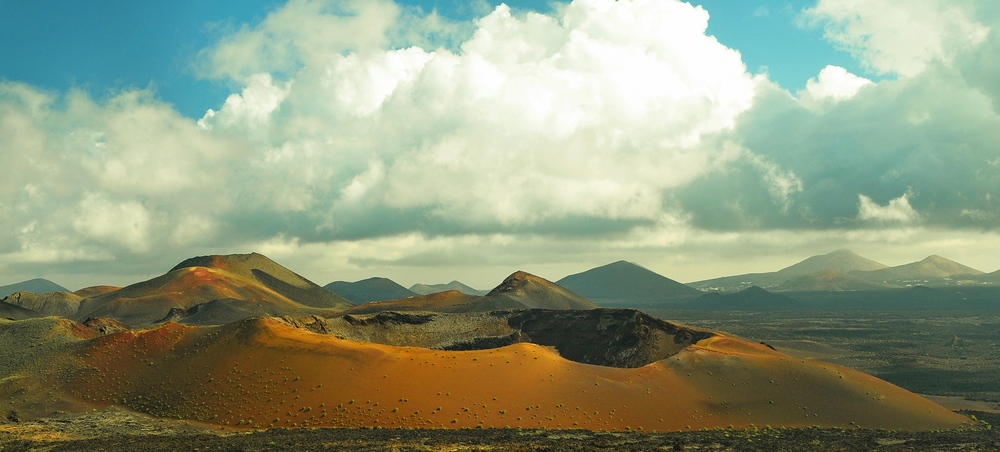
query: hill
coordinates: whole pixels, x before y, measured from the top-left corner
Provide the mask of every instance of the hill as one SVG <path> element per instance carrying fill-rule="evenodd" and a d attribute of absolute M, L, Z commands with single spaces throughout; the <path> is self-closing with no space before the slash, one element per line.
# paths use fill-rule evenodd
<path fill-rule="evenodd" d="M 974 276 L 983 275 L 984 272 L 958 263 L 937 255 L 931 255 L 920 261 L 893 267 L 878 270 L 861 272 L 852 272 L 851 274 L 860 278 L 871 281 L 883 282 L 891 284 L 901 284 L 917 282 L 932 282 L 936 279 L 964 276 Z"/>
<path fill-rule="evenodd" d="M 694 309 L 717 310 L 752 311 L 765 311 L 795 309 L 801 307 L 801 303 L 787 296 L 773 293 L 759 287 L 753 286 L 738 292 L 732 293 L 710 293 L 702 295 L 696 300 L 684 305 Z"/>
<path fill-rule="evenodd" d="M 62 291 L 47 293 L 36 293 L 20 291 L 9 295 L 1 301 L 36 312 L 44 316 L 53 316 L 72 317 L 76 315 L 79 310 L 83 298 L 78 295 Z"/>
<path fill-rule="evenodd" d="M 729 292 L 741 290 L 754 285 L 767 289 L 777 286 L 795 277 L 817 273 L 827 270 L 833 270 L 843 273 L 858 271 L 869 271 L 887 268 L 884 264 L 862 257 L 847 249 L 842 249 L 830 253 L 810 257 L 800 262 L 774 272 L 754 273 L 717 278 L 689 283 L 690 286 L 702 290 L 707 290 Z"/>
<path fill-rule="evenodd" d="M 377 277 L 367 279 L 355 282 L 337 281 L 327 284 L 324 288 L 352 302 L 357 304 L 375 301 L 380 301 L 404 298 L 417 295 L 417 293 L 411 291 L 389 279 Z"/>
<path fill-rule="evenodd" d="M 856 291 L 893 289 L 900 287 L 887 284 L 874 282 L 833 270 L 827 270 L 802 276 L 791 279 L 773 289 L 779 292 L 797 291 L 804 292 L 827 291 Z"/>
<path fill-rule="evenodd" d="M 630 262 L 618 261 L 576 274 L 570 275 L 558 280 L 557 284 L 600 304 L 624 306 L 635 305 L 645 305 L 691 299 L 700 296 L 702 292 Z"/>
<path fill-rule="evenodd" d="M 335 313 L 330 317 L 337 317 L 345 315 L 357 315 L 374 313 L 386 311 L 425 311 L 446 313 L 482 312 L 495 310 L 524 308 L 523 305 L 505 300 L 488 299 L 482 296 L 470 295 L 454 290 L 393 300 L 377 301 L 363 304 Z"/>
<path fill-rule="evenodd" d="M 10 320 L 19 320 L 42 317 L 43 315 L 35 311 L 11 304 L 5 302 L 0 299 L 0 318 Z"/>
<path fill-rule="evenodd" d="M 888 268 L 887 265 L 865 258 L 847 249 L 841 249 L 827 254 L 810 257 L 800 262 L 780 270 L 777 273 L 788 275 L 804 275 L 818 273 L 827 270 L 834 270 L 842 273 L 846 273 L 856 271 L 871 271 Z"/>
<path fill-rule="evenodd" d="M 199 314 L 190 321 L 203 323 L 210 320 L 221 324 L 259 315 L 301 315 L 351 307 L 352 303 L 284 268 L 263 256 L 255 253 L 250 255 L 204 256 L 186 260 L 162 276 L 90 297 L 81 301 L 80 309 L 73 318 L 79 320 L 89 317 L 106 317 L 121 321 L 131 326 L 146 325 L 168 320 L 186 322 L 187 317 Z M 215 302 L 202 308 L 198 306 Z"/>
<path fill-rule="evenodd" d="M 415 284 L 409 288 L 409 290 L 419 295 L 426 295 L 439 292 L 443 292 L 451 290 L 456 290 L 465 294 L 472 295 L 485 295 L 490 291 L 478 290 L 454 280 L 446 284 Z"/>
<path fill-rule="evenodd" d="M 482 312 L 499 310 L 532 308 L 557 310 L 578 309 L 595 309 L 597 305 L 564 288 L 542 278 L 518 270 L 485 296 L 468 295 L 455 290 L 393 300 L 371 302 L 330 315 L 330 317 L 364 314 L 386 311 L 426 311 L 448 313 Z"/>
<path fill-rule="evenodd" d="M 263 255 L 257 253 L 245 254 L 201 256 L 185 260 L 170 271 L 194 267 L 214 268 L 256 283 L 302 305 L 319 308 L 342 309 L 354 304 L 340 296 L 336 295 L 280 265 Z"/>
<path fill-rule="evenodd" d="M 0 299 L 18 291 L 37 293 L 48 293 L 60 291 L 63 292 L 70 292 L 69 290 L 55 283 L 45 279 L 39 278 L 29 280 L 4 286 L 0 286 Z"/>
<path fill-rule="evenodd" d="M 518 303 L 527 308 L 550 309 L 594 309 L 600 306 L 566 288 L 539 277 L 520 271 L 516 271 L 486 295 L 486 299 L 508 299 Z"/>
<path fill-rule="evenodd" d="M 766 347 L 722 334 L 656 320 L 630 310 L 598 310 L 590 311 L 505 311 L 491 324 L 489 314 L 431 314 L 392 318 L 388 313 L 356 319 L 357 331 L 373 331 L 418 323 L 435 324 L 436 331 L 483 331 L 488 324 L 497 328 L 483 336 L 515 339 L 515 343 L 496 348 L 488 343 L 469 342 L 460 351 L 347 340 L 307 329 L 317 322 L 270 318 L 250 319 L 222 326 L 199 328 L 170 323 L 154 329 L 124 331 L 90 339 L 74 339 L 51 364 L 4 384 L 11 395 L 7 409 L 25 413 L 51 412 L 58 403 L 66 411 L 102 410 L 117 406 L 155 415 L 243 429 L 286 427 L 531 428 L 664 431 L 712 428 L 752 428 L 756 426 L 867 428 L 918 430 L 950 429 L 969 426 L 969 420 L 919 396 L 865 374 L 822 361 L 794 359 Z M 8 354 L 29 350 L 29 342 L 12 341 Z M 3 330 L 19 322 L 0 322 L 0 338 L 9 336 Z"/>

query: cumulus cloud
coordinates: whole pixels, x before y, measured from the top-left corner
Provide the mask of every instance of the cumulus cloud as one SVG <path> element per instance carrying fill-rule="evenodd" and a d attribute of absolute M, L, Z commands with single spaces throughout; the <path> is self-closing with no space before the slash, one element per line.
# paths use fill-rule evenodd
<path fill-rule="evenodd" d="M 742 155 L 717 135 L 734 127 L 737 117 L 751 107 L 762 76 L 749 75 L 738 53 L 705 34 L 709 17 L 704 9 L 677 1 L 576 0 L 551 15 L 514 12 L 503 4 L 464 28 L 387 2 L 292 0 L 256 25 L 248 25 L 201 53 L 203 74 L 243 86 L 197 121 L 188 120 L 144 90 L 124 91 L 106 101 L 95 101 L 82 92 L 47 93 L 23 84 L 0 85 L 0 148 L 15 175 L 0 181 L 0 209 L 14 226 L 0 236 L 0 247 L 9 253 L 31 246 L 149 257 L 211 242 L 223 248 L 280 236 L 316 242 L 418 233 L 430 235 L 493 234 L 504 230 L 530 234 L 602 234 L 658 222 L 670 202 L 667 190 L 682 186 Z M 781 179 L 779 170 L 768 170 L 772 180 Z"/>
<path fill-rule="evenodd" d="M 815 110 L 830 102 L 840 102 L 854 97 L 863 86 L 872 84 L 871 80 L 852 74 L 845 69 L 838 66 L 829 65 L 820 71 L 817 77 L 807 81 L 805 90 L 799 92 L 800 101 L 808 108 Z"/>
<path fill-rule="evenodd" d="M 887 205 L 883 206 L 876 203 L 869 197 L 864 195 L 859 195 L 858 218 L 864 221 L 873 221 L 883 223 L 889 222 L 910 223 L 919 219 L 919 215 L 909 203 L 909 195 L 905 194 L 897 198 L 890 200 Z"/>
<path fill-rule="evenodd" d="M 930 228 L 996 230 L 1000 120 L 995 107 L 1000 85 L 980 72 L 997 61 L 996 21 L 968 3 L 822 0 L 806 12 L 833 42 L 848 49 L 876 72 L 901 76 L 876 83 L 829 65 L 796 94 L 747 71 L 739 53 L 706 34 L 709 12 L 676 0 L 575 0 L 548 14 L 514 11 L 502 5 L 463 25 L 387 1 L 292 0 L 256 24 L 246 25 L 201 53 L 201 74 L 238 86 L 234 93 L 207 106 L 201 119 L 184 118 L 149 90 L 127 90 L 98 101 L 81 92 L 52 93 L 19 83 L 0 83 L 0 155 L 6 172 L 0 180 L 0 264 L 7 273 L 63 263 L 66 272 L 85 259 L 93 271 L 159 273 L 164 264 L 198 254 L 257 250 L 300 261 L 317 272 L 378 265 L 412 269 L 437 263 L 454 270 L 480 263 L 499 269 L 528 259 L 553 265 L 687 252 L 703 246 L 721 256 L 798 244 L 820 253 L 824 236 L 832 247 L 920 239 Z"/>
<path fill-rule="evenodd" d="M 318 163 L 329 170 L 314 177 L 280 179 L 286 190 L 296 190 L 302 207 L 328 211 L 330 231 L 341 229 L 337 216 L 359 201 L 394 209 L 423 211 L 425 215 L 473 228 L 543 223 L 568 216 L 645 220 L 658 216 L 663 202 L 661 190 L 687 183 L 724 160 L 726 153 L 701 145 L 703 136 L 733 127 L 736 116 L 750 107 L 758 81 L 748 74 L 738 54 L 705 34 L 709 15 L 703 10 L 681 2 L 582 0 L 563 7 L 558 18 L 530 12 L 519 17 L 503 4 L 476 22 L 477 28 L 457 53 L 441 48 L 361 49 L 344 53 L 338 46 L 314 47 L 314 41 L 329 39 L 299 31 L 279 48 L 255 48 L 260 37 L 283 33 L 296 14 L 316 15 L 317 9 L 283 10 L 277 17 L 226 41 L 219 51 L 228 54 L 230 48 L 257 49 L 256 61 L 271 53 L 305 56 L 312 63 L 290 77 L 289 92 L 269 123 L 246 127 L 221 118 L 238 115 L 239 102 L 229 103 L 200 120 L 205 127 L 259 132 L 263 126 L 273 141 L 259 145 L 277 147 L 291 166 L 294 159 L 314 169 Z M 266 73 L 248 76 L 249 80 L 267 79 Z"/>
<path fill-rule="evenodd" d="M 990 31 L 989 27 L 978 22 L 969 15 L 975 6 L 970 2 L 953 2 L 941 0 L 912 0 L 904 2 L 889 0 L 820 0 L 817 5 L 804 11 L 807 17 L 824 24 L 826 37 L 852 53 L 871 69 L 882 74 L 892 73 L 910 77 L 922 71 L 933 61 L 950 62 L 956 51 L 982 42 Z"/>

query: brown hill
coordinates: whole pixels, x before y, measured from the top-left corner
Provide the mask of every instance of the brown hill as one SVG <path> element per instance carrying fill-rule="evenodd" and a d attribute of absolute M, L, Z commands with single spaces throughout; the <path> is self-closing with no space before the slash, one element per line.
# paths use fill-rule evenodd
<path fill-rule="evenodd" d="M 425 311 L 449 313 L 483 312 L 510 309 L 593 309 L 599 307 L 588 300 L 544 279 L 518 270 L 485 296 L 470 295 L 454 290 L 392 300 L 366 303 L 343 311 L 333 313 L 327 317 L 364 314 L 386 311 Z"/>
<path fill-rule="evenodd" d="M 862 272 L 854 272 L 852 275 L 871 281 L 891 283 L 898 283 L 910 281 L 961 276 L 972 276 L 985 274 L 983 272 L 936 255 L 932 255 L 920 261 L 879 270 Z"/>
<path fill-rule="evenodd" d="M 1 301 L 17 306 L 37 312 L 45 316 L 52 316 L 73 317 L 79 310 L 81 302 L 84 298 L 75 294 L 61 291 L 40 294 L 36 293 L 19 291 L 9 295 Z"/>
<path fill-rule="evenodd" d="M 853 427 L 918 430 L 964 427 L 969 420 L 920 397 L 868 375 L 820 361 L 794 359 L 769 348 L 718 334 L 678 344 L 669 356 L 636 369 L 579 363 L 559 355 L 559 348 L 521 342 L 497 348 L 460 351 L 394 346 L 342 339 L 330 334 L 317 334 L 274 318 L 246 320 L 225 326 L 197 328 L 171 323 L 152 330 L 126 331 L 76 343 L 32 379 L 6 380 L 4 388 L 11 397 L 7 408 L 26 412 L 50 409 L 55 400 L 64 400 L 65 409 L 100 409 L 118 405 L 151 414 L 243 428 L 293 427 L 413 427 L 424 428 L 505 427 L 583 428 L 599 430 L 681 430 L 724 427 L 747 428 L 753 425 Z M 601 317 L 601 311 L 585 311 L 582 318 Z M 570 329 L 574 327 L 553 319 L 549 325 Z M 30 385 L 43 391 L 26 391 Z M 0 323 L 0 329 L 15 322 Z"/>
<path fill-rule="evenodd" d="M 814 291 L 846 291 L 869 290 L 885 290 L 899 287 L 886 284 L 874 282 L 863 279 L 834 270 L 827 270 L 817 273 L 796 277 L 772 289 L 777 292 L 799 291 L 803 292 Z"/>
<path fill-rule="evenodd" d="M 532 275 L 522 271 L 518 271 L 509 276 L 502 283 L 487 294 L 485 298 L 492 298 L 496 299 L 505 298 L 518 302 L 526 308 L 551 309 L 595 309 L 599 306 L 567 289 L 542 278 Z"/>
<path fill-rule="evenodd" d="M 194 267 L 216 268 L 257 283 L 289 299 L 306 306 L 319 308 L 338 309 L 345 309 L 355 304 L 321 287 L 280 265 L 263 255 L 256 253 L 244 254 L 200 256 L 188 259 L 177 265 L 172 270 Z"/>
<path fill-rule="evenodd" d="M 81 320 L 87 317 L 106 317 L 116 319 L 133 326 L 171 320 L 201 324 L 221 324 L 260 315 L 306 315 L 311 313 L 328 311 L 330 307 L 341 309 L 351 306 L 350 302 L 304 279 L 261 255 L 255 253 L 250 255 L 206 256 L 186 260 L 165 275 L 85 299 L 74 318 Z M 319 304 L 326 309 L 316 308 Z"/>

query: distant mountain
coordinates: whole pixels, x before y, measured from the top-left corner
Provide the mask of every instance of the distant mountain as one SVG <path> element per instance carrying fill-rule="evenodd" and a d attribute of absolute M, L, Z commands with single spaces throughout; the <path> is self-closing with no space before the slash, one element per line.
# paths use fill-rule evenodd
<path fill-rule="evenodd" d="M 337 281 L 327 284 L 324 288 L 345 298 L 355 303 L 364 303 L 374 301 L 379 301 L 390 300 L 419 295 L 387 278 L 375 277 L 356 282 Z"/>
<path fill-rule="evenodd" d="M 846 273 L 856 271 L 873 271 L 888 268 L 887 265 L 862 257 L 847 249 L 841 249 L 824 255 L 812 256 L 798 263 L 782 269 L 776 273 L 791 275 L 804 275 L 818 273 L 827 270 L 834 270 L 842 273 Z"/>
<path fill-rule="evenodd" d="M 623 306 L 667 302 L 690 299 L 700 296 L 702 292 L 630 262 L 618 261 L 576 274 L 570 275 L 558 280 L 557 284 L 598 303 Z"/>
<path fill-rule="evenodd" d="M 394 300 L 369 302 L 329 316 L 334 317 L 365 314 L 387 311 L 426 311 L 450 313 L 484 312 L 498 310 L 531 308 L 561 310 L 587 310 L 597 308 L 596 304 L 560 286 L 539 277 L 519 271 L 512 274 L 485 296 L 470 295 L 454 290 Z"/>
<path fill-rule="evenodd" d="M 704 290 L 726 291 L 727 292 L 741 290 L 754 285 L 767 289 L 777 286 L 795 277 L 817 273 L 827 270 L 833 270 L 843 273 L 858 271 L 869 271 L 887 268 L 884 264 L 862 257 L 847 249 L 842 249 L 823 255 L 813 256 L 795 264 L 774 272 L 754 273 L 717 278 L 689 283 L 689 286 Z"/>
<path fill-rule="evenodd" d="M 439 292 L 443 292 L 452 290 L 456 290 L 463 293 L 471 295 L 486 295 L 489 291 L 475 289 L 458 281 L 451 281 L 450 283 L 444 284 L 415 284 L 408 289 L 411 291 L 420 295 L 426 295 Z"/>
<path fill-rule="evenodd" d="M 38 293 L 47 293 L 60 291 L 65 292 L 70 292 L 68 289 L 48 280 L 40 278 L 38 278 L 4 286 L 0 286 L 0 299 L 18 291 Z"/>
<path fill-rule="evenodd" d="M 773 293 L 756 286 L 753 286 L 738 292 L 725 294 L 721 293 L 710 293 L 702 295 L 696 300 L 687 304 L 687 306 L 696 309 L 717 310 L 760 311 L 794 309 L 800 307 L 801 303 L 787 296 Z"/>
<path fill-rule="evenodd" d="M 971 279 L 978 282 L 988 284 L 1000 284 L 1000 270 L 992 272 L 974 276 L 969 279 Z"/>
<path fill-rule="evenodd" d="M 961 276 L 971 276 L 984 275 L 982 271 L 969 267 L 936 255 L 931 255 L 921 261 L 878 270 L 861 272 L 851 272 L 852 275 L 871 281 L 895 283 Z"/>
<path fill-rule="evenodd" d="M 804 292 L 813 291 L 847 291 L 870 290 L 885 290 L 899 287 L 887 284 L 874 282 L 833 270 L 823 271 L 793 278 L 772 289 L 777 292 L 799 291 Z"/>

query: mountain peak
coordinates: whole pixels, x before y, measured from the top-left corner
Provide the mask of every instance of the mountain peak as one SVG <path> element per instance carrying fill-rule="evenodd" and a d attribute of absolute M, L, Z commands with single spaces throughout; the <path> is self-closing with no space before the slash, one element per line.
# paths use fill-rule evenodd
<path fill-rule="evenodd" d="M 487 296 L 491 296 L 505 293 L 515 291 L 518 287 L 522 286 L 533 278 L 536 279 L 540 279 L 526 272 L 518 270 L 510 275 L 502 282 L 487 294 Z"/>
<path fill-rule="evenodd" d="M 842 273 L 857 271 L 869 271 L 889 268 L 886 265 L 860 256 L 848 249 L 840 249 L 829 253 L 810 257 L 798 263 L 780 270 L 777 272 L 789 276 L 796 276 L 812 274 L 822 272 L 826 270 L 836 270 Z"/>
<path fill-rule="evenodd" d="M 555 309 L 593 309 L 599 306 L 587 299 L 555 283 L 523 271 L 516 271 L 505 279 L 502 283 L 487 294 L 487 298 L 505 297 L 516 301 L 530 308 Z"/>
<path fill-rule="evenodd" d="M 173 268 L 171 272 L 186 268 L 201 267 L 217 269 L 249 280 L 258 282 L 280 294 L 292 300 L 310 307 L 327 308 L 344 308 L 354 305 L 350 301 L 317 285 L 311 281 L 286 268 L 260 253 L 254 252 L 247 254 L 213 255 L 199 256 L 187 259 Z"/>
<path fill-rule="evenodd" d="M 680 283 L 632 262 L 620 260 L 615 262 L 561 278 L 556 283 L 590 299 L 616 304 L 624 302 L 665 302 L 673 300 L 694 298 L 703 294 L 698 290 Z"/>
<path fill-rule="evenodd" d="M 390 279 L 382 277 L 372 277 L 367 279 L 354 282 L 341 281 L 337 281 L 327 284 L 324 288 L 355 303 L 364 303 L 374 301 L 380 301 L 391 300 L 410 297 L 418 294 L 402 286 Z"/>

